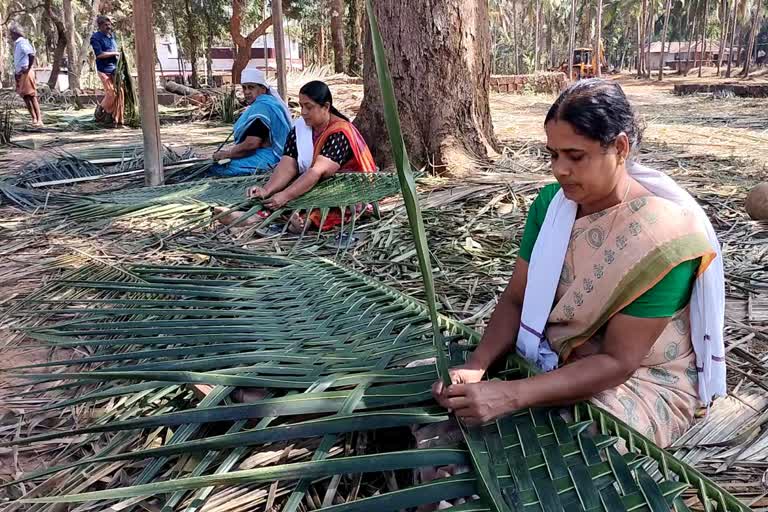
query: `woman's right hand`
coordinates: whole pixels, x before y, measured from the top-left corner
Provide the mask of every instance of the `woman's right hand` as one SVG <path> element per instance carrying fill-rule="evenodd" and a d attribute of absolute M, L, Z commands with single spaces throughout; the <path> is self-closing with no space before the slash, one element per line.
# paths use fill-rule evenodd
<path fill-rule="evenodd" d="M 485 373 L 485 369 L 480 368 L 468 364 L 449 369 L 449 373 L 451 378 L 452 384 L 473 384 L 481 381 Z M 441 380 L 439 380 L 432 385 L 432 393 L 435 399 L 440 403 L 445 399 L 444 392 L 446 388 Z"/>
<path fill-rule="evenodd" d="M 257 199 L 265 199 L 270 195 L 264 187 L 259 186 L 256 186 L 249 188 L 247 194 L 248 198 Z"/>

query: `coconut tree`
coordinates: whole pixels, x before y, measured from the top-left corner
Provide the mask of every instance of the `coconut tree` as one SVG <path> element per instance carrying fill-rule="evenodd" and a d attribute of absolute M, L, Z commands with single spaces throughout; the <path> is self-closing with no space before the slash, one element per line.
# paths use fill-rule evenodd
<path fill-rule="evenodd" d="M 665 12 L 664 21 L 661 38 L 661 50 L 658 80 L 661 81 L 663 80 L 663 71 L 664 67 L 665 57 L 666 47 L 665 49 L 666 39 L 668 34 L 669 22 L 672 4 L 672 0 L 666 0 Z"/>
<path fill-rule="evenodd" d="M 740 74 L 744 77 L 748 77 L 749 76 L 752 59 L 755 52 L 755 47 L 757 35 L 759 31 L 763 8 L 763 0 L 756 0 L 752 14 L 752 20 L 750 30 L 748 35 L 747 50 L 745 57 L 745 60 L 743 68 Z"/>
<path fill-rule="evenodd" d="M 602 61 L 603 53 L 602 34 L 603 0 L 597 0 L 597 6 L 596 11 L 594 53 L 596 57 L 595 61 L 597 64 L 595 71 L 597 77 L 602 77 Z"/>

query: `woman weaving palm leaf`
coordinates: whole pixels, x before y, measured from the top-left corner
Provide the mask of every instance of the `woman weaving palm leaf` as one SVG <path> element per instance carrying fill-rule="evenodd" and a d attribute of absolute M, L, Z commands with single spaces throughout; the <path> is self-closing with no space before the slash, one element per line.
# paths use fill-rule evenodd
<path fill-rule="evenodd" d="M 296 122 L 288 135 L 283 155 L 268 182 L 263 186 L 252 187 L 248 192 L 249 197 L 263 200 L 264 206 L 271 210 L 279 210 L 291 201 L 310 191 L 315 185 L 339 172 L 372 173 L 377 171 L 372 155 L 362 136 L 350 121 L 334 107 L 331 92 L 325 83 L 318 81 L 306 83 L 301 89 L 299 97 L 302 115 Z M 316 229 L 327 230 L 348 221 L 352 214 L 336 208 L 327 213 L 324 221 L 320 209 L 291 216 L 289 228 L 294 232 L 303 232 L 307 221 Z M 242 216 L 245 212 L 233 212 L 219 219 L 222 223 L 229 224 Z M 354 215 L 362 214 L 369 209 L 369 205 L 357 205 Z M 260 219 L 251 217 L 243 225 L 255 223 Z"/>
<path fill-rule="evenodd" d="M 577 82 L 565 91 L 550 109 L 544 125 L 556 183 L 544 188 L 530 209 L 514 274 L 492 317 L 481 342 L 465 365 L 452 370 L 452 386 L 434 385 L 435 398 L 467 424 L 483 423 L 522 408 L 573 403 L 588 399 L 617 416 L 663 447 L 668 446 L 692 424 L 696 407 L 726 393 L 723 335 L 724 309 L 724 279 L 719 244 L 707 216 L 690 195 L 664 174 L 627 161 L 642 137 L 631 107 L 619 85 L 612 81 L 590 80 Z M 546 373 L 518 381 L 481 381 L 490 366 L 513 349 Z"/>

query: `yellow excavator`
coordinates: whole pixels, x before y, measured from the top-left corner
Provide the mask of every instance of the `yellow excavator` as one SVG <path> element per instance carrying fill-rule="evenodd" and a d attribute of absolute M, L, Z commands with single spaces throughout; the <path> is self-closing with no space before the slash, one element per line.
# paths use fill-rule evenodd
<path fill-rule="evenodd" d="M 601 42 L 600 47 L 599 55 L 595 55 L 594 48 L 578 48 L 574 49 L 573 58 L 573 72 L 570 80 L 577 80 L 595 77 L 599 65 L 603 75 L 608 73 L 608 66 L 604 54 L 604 49 Z M 566 61 L 561 64 L 560 70 L 567 75 L 570 62 Z"/>

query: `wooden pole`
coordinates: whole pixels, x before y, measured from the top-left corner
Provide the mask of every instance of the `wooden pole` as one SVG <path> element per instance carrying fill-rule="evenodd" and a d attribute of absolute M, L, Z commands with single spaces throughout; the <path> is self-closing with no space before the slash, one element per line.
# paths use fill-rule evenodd
<path fill-rule="evenodd" d="M 133 0 L 134 24 L 141 118 L 144 150 L 145 183 L 150 186 L 155 186 L 163 184 L 164 176 L 160 135 L 156 80 L 154 65 L 154 37 L 152 17 L 152 0 Z"/>
<path fill-rule="evenodd" d="M 278 91 L 281 97 L 287 101 L 287 91 L 285 57 L 285 41 L 281 0 L 271 0 L 273 23 L 273 27 L 275 43 L 274 43 L 276 55 L 276 68 L 278 84 Z"/>

